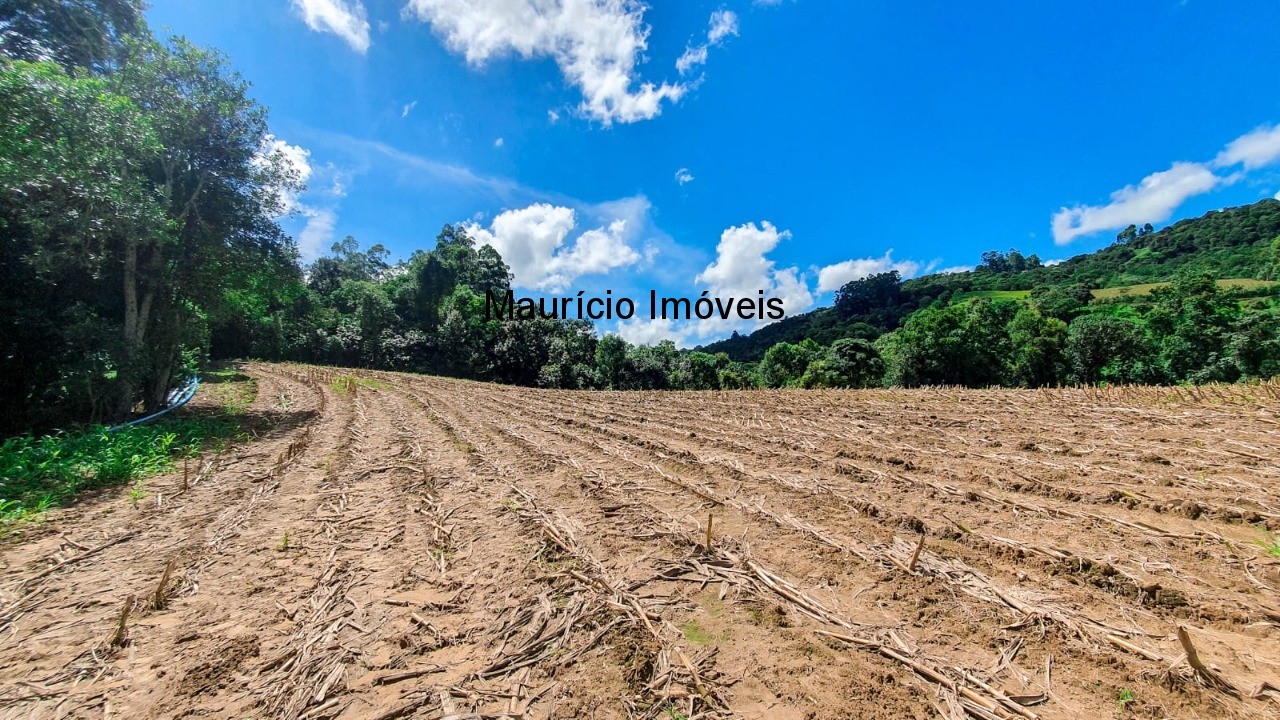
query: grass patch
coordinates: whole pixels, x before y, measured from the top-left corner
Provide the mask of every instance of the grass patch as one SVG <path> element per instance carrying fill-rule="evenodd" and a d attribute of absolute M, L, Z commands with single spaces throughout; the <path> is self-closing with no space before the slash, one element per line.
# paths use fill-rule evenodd
<path fill-rule="evenodd" d="M 1257 544 L 1263 549 L 1266 554 L 1272 557 L 1280 558 L 1280 540 L 1274 535 L 1267 535 L 1257 540 Z"/>
<path fill-rule="evenodd" d="M 336 392 L 342 394 L 350 394 L 356 391 L 357 388 L 368 388 L 377 390 L 381 390 L 386 387 L 384 383 L 376 379 L 351 375 L 342 375 L 335 378 L 331 384 L 331 388 Z"/>
<path fill-rule="evenodd" d="M 80 493 L 100 488 L 126 485 L 174 469 L 174 458 L 196 455 L 208 442 L 224 442 L 238 434 L 240 424 L 233 419 L 173 418 L 111 432 L 99 425 L 82 431 L 33 437 L 27 436 L 10 438 L 0 443 L 0 522 L 5 526 L 40 515 L 49 508 L 67 505 Z M 135 505 L 145 491 L 138 483 L 130 496 Z"/>
<path fill-rule="evenodd" d="M 962 301 L 977 298 L 983 298 L 990 299 L 994 301 L 1027 301 L 1031 295 L 1031 290 L 991 290 L 987 291 L 975 291 L 958 294 L 957 300 Z"/>
<path fill-rule="evenodd" d="M 1095 299 L 1105 300 L 1118 298 L 1149 295 L 1155 289 L 1167 286 L 1169 282 L 1159 282 L 1095 289 L 1090 291 Z M 1243 278 L 1218 279 L 1216 283 L 1221 289 L 1228 290 L 1232 289 L 1251 290 L 1273 286 L 1277 282 Z"/>
<path fill-rule="evenodd" d="M 0 537 L 15 531 L 18 524 L 41 517 L 50 508 L 69 505 L 82 493 L 108 487 L 130 486 L 128 496 L 135 508 L 147 495 L 144 478 L 172 471 L 182 457 L 193 457 L 207 449 L 220 449 L 233 440 L 248 440 L 245 412 L 254 399 L 257 388 L 253 380 L 233 368 L 208 371 L 202 377 L 201 396 L 214 402 L 220 410 L 213 413 L 198 412 L 167 416 L 154 421 L 109 432 L 105 426 L 93 426 L 73 431 L 61 431 L 41 436 L 19 436 L 0 441 Z"/>
<path fill-rule="evenodd" d="M 684 636 L 687 641 L 694 645 L 701 646 L 720 641 L 720 638 L 709 633 L 696 622 L 691 620 L 683 625 L 681 629 Z"/>

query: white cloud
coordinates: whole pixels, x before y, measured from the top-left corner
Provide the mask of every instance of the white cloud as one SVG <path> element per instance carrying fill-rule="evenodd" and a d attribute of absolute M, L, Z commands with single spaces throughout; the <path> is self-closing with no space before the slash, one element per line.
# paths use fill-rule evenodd
<path fill-rule="evenodd" d="M 971 265 L 960 265 L 958 266 L 952 266 L 941 269 L 937 271 L 937 274 L 955 274 L 973 271 L 975 268 Z"/>
<path fill-rule="evenodd" d="M 558 112 L 553 109 L 548 109 L 547 113 L 549 123 L 554 124 L 560 120 L 560 116 Z"/>
<path fill-rule="evenodd" d="M 677 71 L 682 75 L 687 74 L 694 66 L 705 64 L 708 57 L 708 45 L 699 45 L 695 46 L 687 47 L 683 54 L 677 59 L 676 64 Z"/>
<path fill-rule="evenodd" d="M 1044 266 L 1050 267 L 1062 264 L 1065 261 L 1062 259 L 1053 259 L 1042 262 Z"/>
<path fill-rule="evenodd" d="M 682 75 L 686 74 L 696 66 L 704 65 L 707 61 L 709 48 L 719 46 L 729 35 L 738 35 L 738 18 L 734 12 L 727 10 L 716 10 L 710 17 L 706 43 L 687 47 L 683 54 L 677 59 L 676 64 L 677 71 Z"/>
<path fill-rule="evenodd" d="M 495 139 L 493 144 L 495 148 L 502 148 L 504 144 L 504 140 L 501 136 Z"/>
<path fill-rule="evenodd" d="M 892 248 L 883 257 L 854 259 L 823 267 L 818 271 L 818 293 L 834 292 L 849 282 L 891 270 L 896 270 L 905 278 L 914 277 L 922 268 L 918 262 L 910 260 L 896 261 L 891 259 Z"/>
<path fill-rule="evenodd" d="M 319 209 L 310 213 L 307 222 L 298 239 L 298 246 L 299 254 L 305 259 L 314 259 L 320 256 L 331 244 L 335 236 L 335 229 L 338 218 L 337 213 L 330 209 Z"/>
<path fill-rule="evenodd" d="M 451 50 L 463 54 L 468 62 L 478 66 L 495 57 L 514 55 L 524 58 L 553 57 L 566 79 L 583 92 L 582 112 L 608 125 L 615 121 L 632 122 L 652 118 L 661 112 L 663 101 L 677 102 L 687 90 L 682 84 L 639 82 L 636 69 L 646 51 L 649 28 L 643 21 L 645 6 L 626 0 L 407 0 L 404 13 L 430 24 Z"/>
<path fill-rule="evenodd" d="M 684 185 L 694 180 L 694 177 L 687 168 L 681 168 L 675 172 L 675 179 L 679 185 Z"/>
<path fill-rule="evenodd" d="M 1275 199 L 1280 200 L 1280 191 L 1278 191 L 1274 197 Z"/>
<path fill-rule="evenodd" d="M 604 226 L 582 232 L 570 245 L 566 241 L 578 223 L 574 209 L 542 203 L 537 203 L 521 209 L 508 210 L 495 217 L 488 229 L 473 223 L 464 226 L 479 244 L 492 245 L 513 270 L 515 286 L 539 290 L 558 291 L 567 288 L 572 281 L 583 275 L 606 273 L 617 268 L 637 263 L 642 257 L 628 243 L 629 221 L 625 218 L 618 218 Z"/>
<path fill-rule="evenodd" d="M 1176 161 L 1169 170 L 1150 174 L 1135 186 L 1127 186 L 1110 194 L 1111 202 L 1106 205 L 1065 207 L 1053 215 L 1051 224 L 1055 244 L 1064 245 L 1078 237 L 1106 230 L 1119 229 L 1135 224 L 1163 222 L 1187 199 L 1214 189 L 1226 180 L 1214 174 L 1205 164 Z"/>
<path fill-rule="evenodd" d="M 1214 166 L 1224 168 L 1241 163 L 1246 171 L 1263 167 L 1280 160 L 1280 125 L 1269 127 L 1264 125 L 1230 142 L 1214 160 Z"/>
<path fill-rule="evenodd" d="M 708 34 L 708 41 L 713 45 L 720 43 L 725 37 L 738 34 L 738 21 L 735 13 L 727 10 L 718 10 L 712 13 L 710 20 L 710 28 Z"/>
<path fill-rule="evenodd" d="M 402 118 L 405 118 L 415 109 L 418 102 L 416 99 L 407 104 L 403 106 Z"/>
<path fill-rule="evenodd" d="M 766 257 L 782 240 L 792 237 L 789 231 L 780 231 L 771 223 L 764 221 L 758 228 L 754 222 L 724 230 L 716 250 L 716 258 L 695 278 L 695 282 L 704 284 L 713 298 L 757 298 L 761 290 L 767 298 L 781 298 L 786 314 L 792 315 L 805 311 L 813 305 L 814 299 L 807 284 L 797 268 L 778 269 L 773 261 Z M 698 322 L 697 336 L 704 337 L 713 332 L 723 332 L 744 326 L 751 329 L 766 323 L 762 321 L 725 320 L 715 318 Z"/>
<path fill-rule="evenodd" d="M 358 0 L 351 2 L 347 0 L 293 0 L 293 6 L 302 13 L 302 17 L 311 30 L 319 32 L 328 32 L 338 35 L 354 50 L 362 54 L 366 53 L 370 44 L 369 32 L 370 28 L 364 5 Z"/>
<path fill-rule="evenodd" d="M 678 345 L 683 345 L 690 337 L 690 329 L 687 325 L 682 327 L 678 326 L 669 318 L 650 319 L 646 317 L 634 317 L 630 319 L 617 322 L 617 334 L 630 343 L 636 345 L 655 345 L 665 340 L 671 340 Z"/>

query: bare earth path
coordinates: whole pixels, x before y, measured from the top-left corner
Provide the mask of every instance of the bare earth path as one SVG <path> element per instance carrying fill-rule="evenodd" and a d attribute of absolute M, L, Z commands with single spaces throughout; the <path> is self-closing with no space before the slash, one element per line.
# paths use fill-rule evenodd
<path fill-rule="evenodd" d="M 188 472 L 151 479 L 137 507 L 123 489 L 86 500 L 0 547 L 0 717 L 569 718 L 994 718 L 1280 717 L 1280 549 L 1270 552 L 1280 526 L 1280 387 L 1039 391 L 752 391 L 717 393 L 588 393 L 524 389 L 391 373 L 249 363 L 257 439 L 205 457 Z"/>

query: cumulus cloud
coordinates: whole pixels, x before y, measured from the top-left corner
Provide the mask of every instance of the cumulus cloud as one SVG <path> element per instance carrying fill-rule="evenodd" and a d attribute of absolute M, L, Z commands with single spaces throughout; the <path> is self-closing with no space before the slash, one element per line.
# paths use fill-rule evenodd
<path fill-rule="evenodd" d="M 514 55 L 524 58 L 552 57 L 567 80 L 583 93 L 582 112 L 606 124 L 644 120 L 660 114 L 663 101 L 676 102 L 687 92 L 684 84 L 663 82 L 659 85 L 638 79 L 637 67 L 646 51 L 649 28 L 643 21 L 645 6 L 623 0 L 408 0 L 403 13 L 431 25 L 451 50 L 462 54 L 470 64 L 480 66 L 492 58 Z"/>
<path fill-rule="evenodd" d="M 813 305 L 814 298 L 807 284 L 796 267 L 780 269 L 767 256 L 782 240 L 792 237 L 789 231 L 779 231 L 772 223 L 765 221 L 758 226 L 753 222 L 724 230 L 716 249 L 716 258 L 695 278 L 695 282 L 705 285 L 713 297 L 728 298 L 757 297 L 759 291 L 764 291 L 766 296 L 780 298 L 788 316 L 805 311 Z M 715 320 L 705 321 L 699 336 L 719 328 L 725 321 Z"/>
<path fill-rule="evenodd" d="M 362 54 L 366 53 L 370 44 L 369 32 L 370 28 L 364 5 L 358 0 L 351 2 L 347 0 L 293 0 L 293 5 L 302 15 L 303 20 L 311 30 L 336 34 L 354 50 Z"/>
<path fill-rule="evenodd" d="M 674 176 L 677 183 L 682 186 L 694 180 L 694 177 L 687 168 L 681 168 L 676 171 L 675 176 Z"/>
<path fill-rule="evenodd" d="M 734 12 L 727 10 L 716 10 L 710 17 L 706 42 L 701 44 L 687 47 L 684 53 L 677 59 L 676 64 L 677 71 L 683 76 L 695 67 L 703 65 L 707 62 L 709 48 L 721 45 L 727 37 L 738 34 L 738 18 Z"/>
<path fill-rule="evenodd" d="M 501 136 L 495 139 L 493 144 L 495 148 L 500 148 L 504 146 L 504 140 Z"/>
<path fill-rule="evenodd" d="M 478 243 L 493 246 L 511 267 L 515 286 L 537 290 L 558 291 L 567 288 L 572 281 L 583 275 L 606 273 L 617 268 L 634 264 L 642 258 L 628 243 L 628 219 L 617 218 L 605 226 L 584 231 L 568 246 L 566 241 L 577 226 L 577 214 L 573 209 L 544 203 L 536 203 L 524 208 L 505 211 L 495 217 L 487 229 L 474 223 L 464 225 Z"/>
<path fill-rule="evenodd" d="M 874 274 L 896 270 L 905 278 L 913 277 L 922 270 L 920 263 L 912 260 L 895 261 L 891 258 L 892 248 L 883 257 L 854 259 L 848 260 L 821 268 L 818 273 L 818 293 L 834 292 L 849 282 L 867 277 Z"/>
<path fill-rule="evenodd" d="M 960 265 L 958 266 L 952 266 L 940 269 L 936 272 L 939 274 L 955 274 L 973 271 L 975 268 L 971 265 Z"/>
<path fill-rule="evenodd" d="M 1130 185 L 1111 193 L 1111 203 L 1099 206 L 1079 206 L 1063 208 L 1054 214 L 1051 225 L 1055 244 L 1064 245 L 1078 237 L 1106 230 L 1123 228 L 1129 225 L 1164 221 L 1170 218 L 1175 209 L 1189 198 L 1210 191 L 1225 181 L 1202 163 L 1176 162 L 1168 170 L 1150 174 L 1137 185 Z"/>
<path fill-rule="evenodd" d="M 1230 142 L 1215 159 L 1214 165 L 1221 168 L 1242 164 L 1246 171 L 1264 167 L 1280 160 L 1280 125 L 1269 127 L 1264 125 Z"/>
<path fill-rule="evenodd" d="M 402 118 L 407 118 L 408 115 L 415 109 L 418 102 L 417 100 L 414 100 L 404 106 L 402 112 Z"/>

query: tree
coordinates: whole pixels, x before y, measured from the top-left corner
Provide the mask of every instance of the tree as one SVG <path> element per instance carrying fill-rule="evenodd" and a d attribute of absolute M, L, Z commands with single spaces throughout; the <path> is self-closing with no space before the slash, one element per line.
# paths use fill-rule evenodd
<path fill-rule="evenodd" d="M 874 274 L 845 284 L 835 293 L 834 306 L 843 317 L 865 314 L 874 309 L 893 307 L 899 302 L 901 277 L 897 270 L 891 270 L 886 272 Z"/>
<path fill-rule="evenodd" d="M 865 340 L 846 338 L 835 341 L 820 358 L 810 364 L 800 381 L 802 387 L 811 388 L 818 387 L 863 388 L 877 386 L 881 383 L 884 375 L 884 364 L 873 344 Z"/>
<path fill-rule="evenodd" d="M 29 61 L 54 61 L 67 69 L 85 68 L 104 73 L 118 58 L 125 38 L 146 36 L 146 26 L 142 16 L 143 4 L 140 0 L 3 0 L 0 4 L 0 54 L 15 59 Z"/>
<path fill-rule="evenodd" d="M 692 390 L 714 390 L 720 388 L 720 373 L 728 367 L 730 361 L 727 355 L 723 353 L 718 353 L 714 355 L 697 351 L 686 354 L 682 357 L 679 364 L 677 386 L 683 389 Z"/>
<path fill-rule="evenodd" d="M 607 389 L 621 389 L 627 370 L 627 357 L 629 349 L 629 343 L 617 334 L 606 334 L 598 342 L 595 354 L 595 363 L 600 382 Z"/>
<path fill-rule="evenodd" d="M 772 388 L 779 388 L 797 385 L 811 362 L 818 358 L 820 347 L 811 338 L 797 344 L 783 342 L 776 344 L 767 351 L 757 370 L 761 385 Z"/>
<path fill-rule="evenodd" d="M 1240 315 L 1239 305 L 1222 291 L 1209 274 L 1182 274 L 1170 285 L 1151 292 L 1156 302 L 1146 318 L 1147 329 L 1155 346 L 1159 348 L 1159 363 L 1166 377 L 1172 381 L 1191 380 L 1198 382 L 1215 381 L 1232 381 L 1236 379 L 1236 366 L 1226 360 L 1226 348 L 1229 337 Z"/>
<path fill-rule="evenodd" d="M 982 298 L 955 305 L 933 305 L 910 316 L 902 328 L 881 338 L 879 349 L 886 362 L 886 380 L 888 384 L 910 387 L 922 385 L 961 385 L 979 387 L 1003 383 L 1006 379 L 1010 345 L 1006 326 L 1016 312 L 1016 305 L 1011 303 L 995 303 Z"/>
<path fill-rule="evenodd" d="M 1068 325 L 1059 319 L 1043 316 L 1031 307 L 1022 307 L 1008 325 L 1011 356 L 1009 366 L 1009 380 L 1013 383 L 1025 387 L 1035 387 L 1059 384 L 1066 379 L 1066 364 L 1064 352 Z"/>
<path fill-rule="evenodd" d="M 1092 294 L 1089 288 L 1081 283 L 1070 285 L 1054 285 L 1038 287 L 1031 291 L 1031 302 L 1041 314 L 1067 322 L 1072 319 L 1092 301 Z"/>
<path fill-rule="evenodd" d="M 1073 380 L 1082 383 L 1114 382 L 1123 383 L 1140 383 L 1150 381 L 1156 377 L 1152 367 L 1153 352 L 1141 325 L 1133 321 L 1102 314 L 1086 314 L 1075 319 L 1069 326 L 1065 348 L 1066 358 L 1070 364 Z"/>
<path fill-rule="evenodd" d="M 161 153 L 161 144 L 141 108 L 101 79 L 70 76 L 52 63 L 0 63 L 0 224 L 5 238 L 0 247 L 5 292 L 0 294 L 0 373 L 6 429 L 67 415 L 91 418 L 112 417 L 119 404 L 114 397 L 130 397 L 114 376 L 122 369 L 120 326 L 110 278 L 118 273 L 117 238 L 134 235 L 152 236 L 164 228 L 164 213 L 143 171 Z"/>

